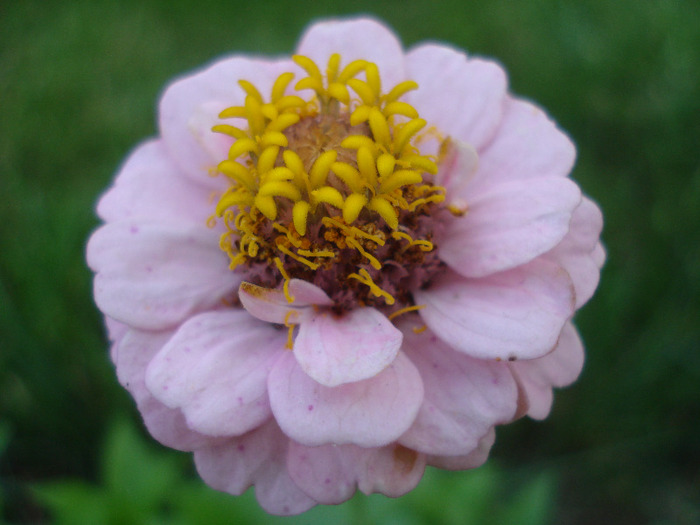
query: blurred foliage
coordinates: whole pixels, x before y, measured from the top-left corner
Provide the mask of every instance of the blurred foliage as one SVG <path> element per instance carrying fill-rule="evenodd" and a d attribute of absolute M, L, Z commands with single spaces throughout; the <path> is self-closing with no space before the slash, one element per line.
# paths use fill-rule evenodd
<path fill-rule="evenodd" d="M 84 263 L 84 246 L 89 232 L 97 225 L 93 205 L 132 146 L 156 132 L 153 118 L 159 93 L 173 77 L 230 52 L 288 54 L 305 25 L 313 18 L 367 12 L 382 18 L 398 32 L 407 46 L 424 39 L 443 40 L 473 53 L 497 58 L 509 72 L 513 92 L 537 101 L 568 131 L 578 145 L 579 161 L 573 175 L 588 194 L 601 204 L 607 220 L 604 235 L 609 254 L 599 293 L 576 319 L 586 343 L 588 364 L 576 386 L 558 393 L 552 415 L 544 422 L 522 421 L 499 430 L 490 466 L 470 473 L 430 472 L 415 492 L 399 500 L 360 496 L 341 507 L 315 510 L 304 516 L 328 518 L 340 523 L 492 522 L 496 517 L 511 523 L 700 523 L 700 3 L 694 0 L 446 1 L 432 4 L 418 0 L 254 2 L 199 0 L 60 1 L 9 0 L 0 4 L 0 507 L 9 523 L 40 523 L 48 520 L 48 508 L 58 521 L 93 522 L 118 518 L 115 501 L 128 518 L 149 523 L 221 523 L 227 517 L 261 520 L 263 515 L 249 495 L 231 499 L 193 481 L 186 457 L 169 451 L 154 452 L 119 425 L 106 432 L 115 414 L 125 414 L 132 426 L 140 425 L 129 397 L 118 386 L 107 357 L 101 319 L 91 300 L 91 276 Z M 495 497 L 509 503 L 494 512 Z M 89 512 L 89 521 L 69 512 Z"/>

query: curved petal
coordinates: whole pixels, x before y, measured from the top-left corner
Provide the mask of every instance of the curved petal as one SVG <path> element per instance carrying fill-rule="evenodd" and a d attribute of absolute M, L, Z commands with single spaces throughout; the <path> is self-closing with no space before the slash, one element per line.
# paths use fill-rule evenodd
<path fill-rule="evenodd" d="M 300 514 L 313 506 L 317 503 L 297 487 L 289 475 L 286 465 L 286 459 L 289 442 L 288 438 L 282 434 L 273 420 L 242 436 L 229 440 L 222 444 L 206 447 L 196 451 L 194 455 L 196 467 L 199 474 L 206 483 L 215 489 L 239 496 L 250 486 L 255 485 L 256 497 L 263 508 L 271 514 L 284 515 Z"/>
<path fill-rule="evenodd" d="M 476 468 L 482 465 L 487 460 L 491 448 L 495 441 L 495 429 L 491 428 L 479 441 L 477 448 L 467 455 L 459 456 L 428 456 L 427 461 L 428 465 L 439 468 L 449 470 L 464 470 Z"/>
<path fill-rule="evenodd" d="M 425 465 L 425 456 L 397 444 L 376 448 L 363 448 L 353 445 L 326 445 L 318 447 L 306 447 L 292 441 L 289 449 L 288 466 L 291 477 L 298 486 L 314 499 L 323 504 L 339 504 L 353 496 L 358 487 L 364 494 L 381 493 L 391 497 L 398 497 L 413 489 L 421 479 Z"/>
<path fill-rule="evenodd" d="M 404 80 L 403 57 L 402 46 L 391 30 L 377 21 L 369 18 L 346 20 L 329 20 L 314 24 L 308 28 L 302 37 L 297 49 L 297 53 L 312 58 L 323 72 L 332 53 L 339 53 L 342 59 L 341 68 L 354 60 L 363 59 L 376 63 L 380 72 L 383 91 L 387 92 L 396 84 Z"/>
<path fill-rule="evenodd" d="M 457 140 L 469 143 L 480 151 L 492 138 L 502 117 L 504 100 L 506 95 L 507 79 L 504 70 L 495 62 L 472 58 L 467 58 L 465 54 L 445 46 L 434 44 L 424 44 L 410 50 L 406 57 L 406 77 L 417 82 L 420 89 L 406 94 L 406 100 L 416 108 L 420 115 L 443 134 Z"/>
<path fill-rule="evenodd" d="M 443 340 L 455 349 L 477 358 L 503 360 L 530 359 L 543 356 L 554 348 L 564 324 L 573 314 L 575 298 L 571 281 L 567 273 L 558 266 L 548 261 L 538 259 L 526 265 L 480 279 L 465 279 L 449 271 L 426 289 L 413 292 L 417 303 L 426 305 L 419 313 L 428 326 Z"/>
<path fill-rule="evenodd" d="M 373 308 L 359 308 L 339 316 L 327 311 L 320 312 L 300 324 L 299 331 L 294 343 L 294 354 L 303 371 L 316 381 L 325 386 L 331 387 L 372 378 L 386 368 L 395 358 L 401 346 L 403 335 L 387 318 L 384 314 Z"/>
<path fill-rule="evenodd" d="M 166 407 L 159 401 L 155 399 L 145 385 L 145 375 L 148 364 L 156 354 L 167 342 L 173 336 L 173 331 L 157 332 L 146 332 L 135 330 L 130 330 L 121 341 L 116 361 L 117 375 L 120 382 L 132 395 L 142 416 L 145 425 L 153 437 L 166 446 L 185 451 L 191 451 L 206 445 L 210 442 L 210 438 L 194 431 L 188 427 L 182 414 L 179 410 Z"/>
<path fill-rule="evenodd" d="M 511 420 L 517 408 L 517 388 L 507 363 L 479 360 L 451 349 L 430 332 L 416 334 L 407 329 L 403 350 L 420 371 L 425 390 L 424 401 L 413 425 L 398 441 L 406 447 L 432 455 L 468 455 L 477 447 L 481 438 L 494 426 Z"/>
<path fill-rule="evenodd" d="M 246 94 L 237 82 L 242 79 L 252 82 L 265 97 L 269 96 L 274 80 L 283 72 L 291 70 L 293 63 L 289 60 L 276 61 L 233 57 L 217 61 L 209 67 L 178 80 L 168 87 L 161 98 L 159 109 L 159 128 L 169 154 L 186 175 L 201 183 L 217 188 L 226 188 L 223 179 L 209 177 L 207 172 L 228 157 L 228 150 L 233 141 L 230 137 L 210 131 L 213 125 L 223 123 L 217 117 L 221 111 L 231 106 L 243 106 Z"/>
<path fill-rule="evenodd" d="M 289 302 L 283 290 L 266 288 L 247 282 L 241 283 L 238 295 L 242 305 L 252 316 L 267 322 L 279 324 L 300 323 L 313 316 L 315 311 L 314 306 L 330 306 L 334 303 L 323 290 L 308 282 L 297 279 L 291 279 L 289 285 L 289 294 L 293 297 L 293 302 Z"/>
<path fill-rule="evenodd" d="M 480 181 L 485 185 L 510 181 L 555 176 L 568 176 L 573 166 L 576 155 L 575 147 L 571 141 L 541 109 L 527 101 L 506 97 L 503 118 L 492 142 L 480 154 L 480 170 L 482 174 Z M 472 189 L 477 190 L 476 184 Z"/>
<path fill-rule="evenodd" d="M 607 256 L 606 251 L 602 244 L 603 243 L 598 242 L 591 255 L 594 262 L 599 269 L 604 265 Z"/>
<path fill-rule="evenodd" d="M 383 446 L 393 441 L 406 431 L 415 418 L 423 397 L 423 388 L 418 369 L 400 352 L 393 363 L 376 376 L 363 381 L 332 387 L 323 386 L 312 379 L 301 369 L 291 352 L 286 352 L 276 363 L 269 377 L 268 388 L 272 410 L 283 432 L 297 442 L 310 446 L 329 444 L 354 444 L 364 447 Z"/>
<path fill-rule="evenodd" d="M 105 222 L 112 222 L 124 219 L 137 220 L 141 222 L 188 222 L 203 225 L 214 212 L 214 207 L 210 200 L 211 189 L 194 183 L 182 175 L 178 167 L 169 156 L 162 141 L 151 140 L 142 144 L 133 151 L 121 169 L 113 185 L 101 198 L 98 204 L 97 213 Z"/>
<path fill-rule="evenodd" d="M 571 276 L 576 292 L 577 310 L 591 298 L 599 282 L 602 261 L 596 259 L 596 252 L 600 246 L 599 239 L 603 224 L 602 214 L 597 206 L 589 199 L 584 197 L 581 203 L 574 211 L 569 231 L 562 241 L 556 247 L 546 254 L 547 258 L 560 264 Z"/>
<path fill-rule="evenodd" d="M 152 394 L 169 407 L 181 409 L 190 427 L 203 434 L 214 436 L 240 435 L 258 426 L 271 416 L 267 393 L 267 377 L 276 359 L 284 348 L 286 334 L 251 318 L 244 310 L 225 310 L 197 315 L 185 322 L 149 364 L 146 375 L 146 384 Z"/>
<path fill-rule="evenodd" d="M 174 326 L 195 312 L 214 307 L 226 296 L 235 291 L 241 278 L 228 268 L 228 258 L 219 248 L 217 235 L 205 226 L 161 224 L 140 224 L 130 221 L 120 221 L 102 226 L 92 235 L 87 248 L 88 265 L 97 273 L 94 283 L 95 301 L 105 314 L 136 328 L 159 330 Z"/>
<path fill-rule="evenodd" d="M 449 223 L 438 254 L 453 270 L 466 277 L 479 277 L 510 269 L 530 261 L 556 246 L 569 231 L 572 214 L 581 201 L 580 189 L 570 179 L 549 177 L 499 184 L 480 194 L 469 202 L 469 209 L 466 215 Z"/>
<path fill-rule="evenodd" d="M 509 363 L 525 394 L 529 403 L 528 415 L 535 419 L 545 419 L 550 411 L 553 398 L 552 387 L 564 387 L 575 381 L 581 372 L 584 361 L 584 352 L 581 340 L 573 324 L 568 322 L 562 331 L 558 344 L 552 352 L 538 359 Z"/>

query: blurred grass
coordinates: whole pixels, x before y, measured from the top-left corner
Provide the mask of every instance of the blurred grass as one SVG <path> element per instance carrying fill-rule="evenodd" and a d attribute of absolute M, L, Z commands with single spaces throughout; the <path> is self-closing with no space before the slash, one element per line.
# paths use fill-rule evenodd
<path fill-rule="evenodd" d="M 469 474 L 431 473 L 416 492 L 421 508 L 435 508 L 435 514 L 416 514 L 411 499 L 358 498 L 326 515 L 349 520 L 358 512 L 398 516 L 394 522 L 450 521 L 450 512 L 464 499 L 471 502 L 465 512 L 496 495 L 531 503 L 556 480 L 557 494 L 544 502 L 551 507 L 553 523 L 695 523 L 700 520 L 700 451 L 697 446 L 700 408 L 700 64 L 700 3 L 690 0 L 477 2 L 445 1 L 432 6 L 420 1 L 298 2 L 163 1 L 75 2 L 20 0 L 0 4 L 0 346 L 0 421 L 7 445 L 0 464 L 0 502 L 10 523 L 37 522 L 47 517 L 27 487 L 39 481 L 74 479 L 97 491 L 106 430 L 116 414 L 128 414 L 133 426 L 139 424 L 129 399 L 118 386 L 108 361 L 100 317 L 91 300 L 91 278 L 84 262 L 84 244 L 95 225 L 94 204 L 127 152 L 140 140 L 155 133 L 154 116 L 160 90 L 173 77 L 230 52 L 288 54 L 311 18 L 371 11 L 395 28 L 407 45 L 426 39 L 445 41 L 474 53 L 495 57 L 508 68 L 513 92 L 537 101 L 572 135 L 580 151 L 574 178 L 604 209 L 609 258 L 598 295 L 577 318 L 588 349 L 585 373 L 575 386 L 558 394 L 552 416 L 545 422 L 522 421 L 499 430 L 491 468 Z M 165 451 L 173 464 L 182 466 L 183 457 Z M 502 472 L 496 485 L 486 481 L 491 472 Z M 554 472 L 539 485 L 524 482 Z M 263 515 L 250 503 L 251 521 Z M 187 480 L 187 470 L 180 467 L 177 475 Z"/>

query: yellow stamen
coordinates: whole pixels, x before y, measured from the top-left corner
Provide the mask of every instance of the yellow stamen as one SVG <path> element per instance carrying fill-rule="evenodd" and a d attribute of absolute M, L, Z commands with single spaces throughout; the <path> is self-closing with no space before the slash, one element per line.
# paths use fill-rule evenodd
<path fill-rule="evenodd" d="M 358 235 L 374 242 L 382 246 L 385 244 L 385 241 L 379 237 L 365 232 L 356 227 L 350 227 L 344 224 L 338 220 L 330 217 L 323 217 L 322 222 L 327 226 L 332 225 L 342 230 L 347 236 L 351 236 Z"/>
<path fill-rule="evenodd" d="M 297 254 L 307 257 L 327 257 L 331 258 L 337 255 L 335 252 L 328 250 L 311 251 L 302 249 L 298 249 Z"/>
<path fill-rule="evenodd" d="M 366 269 L 360 268 L 359 273 L 352 273 L 348 275 L 348 278 L 356 279 L 370 288 L 371 293 L 377 297 L 383 297 L 385 301 L 388 305 L 393 305 L 395 301 L 394 297 L 377 286 L 374 282 Z"/>
<path fill-rule="evenodd" d="M 397 317 L 404 314 L 415 311 L 419 310 L 425 307 L 427 305 L 415 305 L 411 306 L 405 307 L 394 312 L 389 315 L 388 318 L 391 321 Z"/>
<path fill-rule="evenodd" d="M 293 335 L 294 329 L 297 324 L 290 322 L 292 317 L 297 315 L 297 312 L 290 310 L 285 315 L 284 324 L 288 329 L 288 334 L 286 346 L 287 349 L 292 350 L 293 348 Z"/>
<path fill-rule="evenodd" d="M 283 265 L 279 257 L 275 257 L 274 260 L 275 264 L 278 269 L 284 280 L 283 291 L 286 298 L 289 303 L 293 303 L 295 298 L 290 294 L 289 288 L 290 278 Z"/>
<path fill-rule="evenodd" d="M 352 247 L 359 251 L 364 257 L 368 259 L 372 267 L 378 270 L 382 269 L 382 264 L 373 256 L 366 251 L 364 249 L 354 238 L 348 237 L 346 240 L 347 244 Z"/>
<path fill-rule="evenodd" d="M 296 254 L 283 245 L 279 244 L 276 246 L 278 250 L 299 262 L 306 265 L 313 270 L 316 270 L 320 265 L 309 260 Z"/>
<path fill-rule="evenodd" d="M 291 231 L 282 225 L 278 223 L 273 223 L 272 228 L 284 234 L 291 244 L 297 248 L 301 247 L 302 244 L 300 239 L 297 237 L 295 237 Z"/>

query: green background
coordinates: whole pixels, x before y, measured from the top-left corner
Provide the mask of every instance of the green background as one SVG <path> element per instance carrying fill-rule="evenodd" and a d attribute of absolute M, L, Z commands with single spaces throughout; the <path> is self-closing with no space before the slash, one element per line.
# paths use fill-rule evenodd
<path fill-rule="evenodd" d="M 0 4 L 0 518 L 0 523 L 189 524 L 269 522 L 250 493 L 237 499 L 208 490 L 193 474 L 190 455 L 168 451 L 146 437 L 130 398 L 118 385 L 109 359 L 100 316 L 91 299 L 91 276 L 84 262 L 85 239 L 97 225 L 94 203 L 131 147 L 155 132 L 155 107 L 163 86 L 174 77 L 229 52 L 283 54 L 291 52 L 303 28 L 315 17 L 372 12 L 394 28 L 407 46 L 426 39 L 445 41 L 475 54 L 497 58 L 509 72 L 512 91 L 540 103 L 576 141 L 580 155 L 573 176 L 601 206 L 607 219 L 603 236 L 609 256 L 598 293 L 576 318 L 587 346 L 587 364 L 577 385 L 557 393 L 553 412 L 545 422 L 521 421 L 500 430 L 488 465 L 475 471 L 458 473 L 429 471 L 415 492 L 401 499 L 359 496 L 342 506 L 316 509 L 298 518 L 269 520 L 281 523 L 557 523 L 690 524 L 700 522 L 700 195 L 700 5 L 694 1 L 667 0 L 491 1 L 344 1 L 249 2 L 201 0 L 191 3 L 179 1 L 66 2 L 6 0 Z"/>

